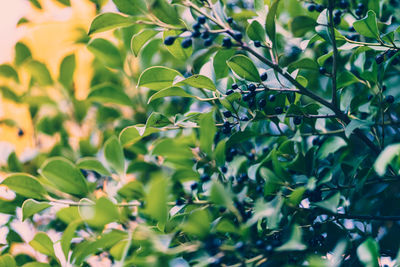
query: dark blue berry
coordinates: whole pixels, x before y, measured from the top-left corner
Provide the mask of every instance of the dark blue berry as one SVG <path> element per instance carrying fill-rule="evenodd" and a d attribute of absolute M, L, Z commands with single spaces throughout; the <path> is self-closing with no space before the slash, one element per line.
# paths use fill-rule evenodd
<path fill-rule="evenodd" d="M 355 11 L 355 13 L 357 16 L 361 16 L 363 14 L 363 10 L 359 8 L 358 7 Z"/>
<path fill-rule="evenodd" d="M 231 86 L 232 89 L 238 89 L 238 85 L 235 83 L 234 82 Z"/>
<path fill-rule="evenodd" d="M 21 129 L 19 129 L 18 132 L 18 136 L 21 137 L 24 135 L 24 131 Z"/>
<path fill-rule="evenodd" d="M 378 54 L 380 55 L 377 55 L 375 59 L 377 64 L 379 64 L 383 63 L 384 59 L 384 55 L 382 54 Z"/>
<path fill-rule="evenodd" d="M 183 199 L 179 198 L 176 200 L 176 205 L 179 206 L 185 204 L 185 201 Z"/>
<path fill-rule="evenodd" d="M 339 7 L 343 9 L 344 9 L 348 8 L 349 4 L 347 0 L 341 0 L 339 3 Z"/>
<path fill-rule="evenodd" d="M 340 17 L 342 15 L 342 11 L 340 10 L 336 10 L 334 13 L 334 17 Z"/>
<path fill-rule="evenodd" d="M 222 166 L 221 168 L 221 172 L 224 173 L 226 173 L 228 169 L 227 168 L 226 166 Z"/>
<path fill-rule="evenodd" d="M 232 115 L 231 111 L 224 111 L 223 113 L 224 117 L 228 118 L 232 117 Z"/>
<path fill-rule="evenodd" d="M 316 5 L 312 4 L 311 3 L 308 7 L 308 11 L 312 12 L 316 10 Z"/>
<path fill-rule="evenodd" d="M 197 184 L 196 182 L 191 185 L 191 190 L 196 190 L 198 187 L 198 182 Z"/>
<path fill-rule="evenodd" d="M 265 99 L 261 99 L 258 103 L 259 107 L 262 108 L 266 106 L 266 100 Z"/>
<path fill-rule="evenodd" d="M 192 39 L 190 38 L 185 38 L 182 42 L 181 44 L 182 48 L 187 48 L 191 46 L 192 44 Z"/>
<path fill-rule="evenodd" d="M 392 95 L 388 95 L 386 98 L 386 102 L 390 104 L 394 103 L 394 99 L 395 100 L 393 96 Z"/>
<path fill-rule="evenodd" d="M 341 21 L 341 17 L 339 16 L 335 16 L 333 19 L 333 21 L 335 25 L 339 25 Z"/>
<path fill-rule="evenodd" d="M 228 23 L 231 24 L 232 24 L 234 20 L 233 19 L 232 17 L 228 17 L 227 20 Z"/>
<path fill-rule="evenodd" d="M 320 74 L 326 74 L 326 68 L 324 67 L 320 67 L 319 70 Z"/>
<path fill-rule="evenodd" d="M 367 98 L 369 102 L 371 99 L 372 101 L 373 95 L 372 94 L 369 94 Z"/>
<path fill-rule="evenodd" d="M 387 53 L 387 57 L 390 58 L 392 57 L 397 53 L 396 50 L 389 50 Z"/>
<path fill-rule="evenodd" d="M 232 44 L 231 38 L 227 37 L 225 37 L 222 42 L 222 46 L 228 48 L 229 48 L 233 45 Z"/>
<path fill-rule="evenodd" d="M 265 71 L 264 73 L 262 73 L 260 77 L 262 81 L 266 81 L 268 79 L 268 75 Z"/>
<path fill-rule="evenodd" d="M 164 44 L 168 46 L 172 45 L 175 41 L 176 37 L 172 36 L 169 36 L 164 39 Z"/>
<path fill-rule="evenodd" d="M 326 8 L 322 5 L 318 4 L 318 6 L 317 4 L 315 8 L 317 12 L 321 12 Z"/>
<path fill-rule="evenodd" d="M 261 47 L 262 45 L 263 44 L 259 41 L 254 41 L 254 46 L 257 47 Z"/>
<path fill-rule="evenodd" d="M 255 91 L 256 90 L 256 86 L 254 84 L 250 84 L 249 83 L 248 88 L 250 91 Z"/>
<path fill-rule="evenodd" d="M 200 37 L 201 33 L 198 31 L 193 31 L 191 35 L 191 37 L 196 38 Z"/>
<path fill-rule="evenodd" d="M 231 128 L 229 127 L 223 127 L 222 132 L 224 134 L 230 134 L 231 132 Z"/>
<path fill-rule="evenodd" d="M 200 16 L 197 18 L 197 22 L 200 24 L 204 24 L 206 21 L 206 17 L 204 16 Z"/>
<path fill-rule="evenodd" d="M 276 114 L 278 114 L 278 115 L 283 113 L 283 108 L 281 107 L 275 107 L 275 109 L 274 109 Z"/>
<path fill-rule="evenodd" d="M 203 31 L 201 34 L 201 38 L 204 39 L 205 39 L 209 38 L 210 34 L 208 31 Z"/>
<path fill-rule="evenodd" d="M 359 3 L 357 7 L 358 8 L 362 10 L 365 8 L 364 4 L 363 3 Z"/>
<path fill-rule="evenodd" d="M 243 37 L 242 33 L 240 32 L 236 32 L 234 35 L 235 40 L 240 41 Z"/>
<path fill-rule="evenodd" d="M 245 115 L 241 117 L 240 120 L 243 121 L 249 121 L 249 120 L 248 116 Z"/>
<path fill-rule="evenodd" d="M 297 116 L 293 118 L 293 123 L 296 125 L 300 125 L 302 121 L 302 118 L 298 116 Z"/>
<path fill-rule="evenodd" d="M 203 174 L 200 178 L 200 179 L 202 182 L 206 182 L 210 180 L 211 178 L 209 175 L 205 174 Z"/>
<path fill-rule="evenodd" d="M 274 102 L 276 98 L 276 96 L 274 95 L 269 95 L 268 101 L 269 99 L 270 102 Z"/>
<path fill-rule="evenodd" d="M 193 29 L 198 31 L 201 27 L 201 24 L 197 22 L 198 23 L 193 24 L 192 29 L 193 27 Z"/>
<path fill-rule="evenodd" d="M 206 39 L 204 42 L 204 46 L 206 46 L 207 47 L 212 45 L 213 40 L 210 38 Z"/>
<path fill-rule="evenodd" d="M 230 89 L 231 90 L 227 90 L 226 95 L 230 95 L 230 94 L 234 93 L 234 91 Z"/>

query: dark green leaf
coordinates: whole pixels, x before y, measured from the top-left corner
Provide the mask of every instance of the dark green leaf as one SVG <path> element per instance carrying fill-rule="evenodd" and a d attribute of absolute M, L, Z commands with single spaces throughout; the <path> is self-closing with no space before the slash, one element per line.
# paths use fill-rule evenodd
<path fill-rule="evenodd" d="M 228 66 L 240 77 L 246 80 L 254 82 L 261 82 L 260 76 L 256 67 L 252 61 L 247 56 L 241 55 L 237 55 L 232 57 L 227 61 Z"/>
<path fill-rule="evenodd" d="M 126 27 L 131 25 L 135 22 L 134 21 L 132 17 L 127 17 L 120 15 L 116 13 L 103 13 L 94 18 L 94 19 L 91 24 L 89 31 L 89 35 L 96 33 L 102 32 L 120 27 Z"/>

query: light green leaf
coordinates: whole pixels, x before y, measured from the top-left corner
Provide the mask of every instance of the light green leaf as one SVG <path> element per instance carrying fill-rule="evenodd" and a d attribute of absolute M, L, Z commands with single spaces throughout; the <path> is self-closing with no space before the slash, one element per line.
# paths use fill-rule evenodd
<path fill-rule="evenodd" d="M 256 67 L 252 61 L 251 60 L 251 59 L 246 56 L 242 55 L 238 55 L 231 57 L 227 62 L 228 66 L 240 77 L 246 80 L 254 82 L 261 82 L 260 76 Z"/>
<path fill-rule="evenodd" d="M 368 11 L 367 15 L 364 19 L 358 20 L 353 23 L 353 26 L 356 31 L 362 35 L 366 37 L 373 38 L 379 40 L 379 36 L 380 36 L 377 23 L 376 15 L 374 11 L 370 10 L 371 11 Z"/>
<path fill-rule="evenodd" d="M 9 267 L 17 267 L 16 262 L 13 257 L 9 254 L 3 254 L 5 255 L 0 255 L 0 266 Z"/>
<path fill-rule="evenodd" d="M 149 68 L 142 72 L 142 73 L 139 78 L 138 85 L 138 86 L 145 87 L 151 89 L 158 90 L 166 88 L 172 85 L 174 80 L 177 76 L 183 76 L 179 72 L 173 69 L 161 66 L 155 66 Z"/>
<path fill-rule="evenodd" d="M 104 167 L 102 163 L 95 158 L 87 157 L 79 160 L 76 164 L 78 168 L 86 170 L 94 171 L 102 175 L 107 176 L 111 176 L 111 173 Z"/>
<path fill-rule="evenodd" d="M 34 60 L 30 60 L 32 61 L 27 62 L 26 66 L 27 70 L 31 73 L 32 76 L 39 85 L 44 86 L 51 85 L 53 82 L 50 73 L 45 64 L 42 63 Z"/>
<path fill-rule="evenodd" d="M 187 222 L 183 225 L 183 231 L 189 234 L 194 235 L 201 238 L 205 237 L 210 231 L 210 225 L 211 223 L 210 216 L 209 212 L 205 209 L 200 209 L 193 211 L 188 217 L 188 218 Z"/>
<path fill-rule="evenodd" d="M 147 195 L 146 202 L 146 207 L 145 211 L 153 218 L 159 222 L 157 223 L 165 224 L 167 220 L 168 216 L 167 202 L 168 182 L 165 178 L 161 177 L 154 177 L 151 182 L 149 191 Z"/>
<path fill-rule="evenodd" d="M 268 35 L 273 44 L 275 44 L 276 38 L 276 25 L 275 20 L 278 7 L 279 3 L 280 0 L 271 0 L 271 4 L 270 4 L 268 13 L 266 19 L 266 25 L 265 23 L 266 32 Z"/>
<path fill-rule="evenodd" d="M 70 55 L 66 56 L 63 60 L 60 66 L 59 76 L 59 80 L 61 84 L 65 87 L 69 89 L 71 89 L 73 82 L 73 78 L 75 70 L 76 65 L 76 61 L 74 53 Z"/>
<path fill-rule="evenodd" d="M 284 244 L 276 249 L 276 251 L 301 251 L 307 249 L 307 246 L 302 243 L 302 240 L 301 235 L 302 237 L 301 229 L 298 225 L 294 225 L 292 229 L 292 232 L 290 237 L 288 241 Z"/>
<path fill-rule="evenodd" d="M 181 44 L 183 40 L 183 38 L 177 38 L 173 44 L 169 46 L 165 46 L 170 53 L 175 57 L 180 60 L 185 61 L 189 59 L 192 54 L 193 50 L 193 47 L 191 46 L 187 48 L 183 48 Z M 169 36 L 175 36 L 179 35 L 182 31 L 172 30 L 167 30 L 169 31 L 164 31 L 163 37 L 164 39 Z"/>
<path fill-rule="evenodd" d="M 201 151 L 202 151 L 208 155 L 211 155 L 212 150 L 212 146 L 217 129 L 215 125 L 215 121 L 213 116 L 214 112 L 212 111 L 201 116 L 201 118 L 199 122 L 200 130 L 200 147 Z"/>
<path fill-rule="evenodd" d="M 50 267 L 52 266 L 46 263 L 36 262 L 30 262 L 25 264 L 21 267 Z"/>
<path fill-rule="evenodd" d="M 5 185 L 9 188 L 22 196 L 29 198 L 40 199 L 44 199 L 47 194 L 46 190 L 43 187 L 36 178 L 28 174 L 16 173 L 17 174 L 12 174 L 5 179 L 1 184 Z"/>
<path fill-rule="evenodd" d="M 134 35 L 131 40 L 131 49 L 135 56 L 138 56 L 141 49 L 146 43 L 158 33 L 158 31 L 151 29 L 145 29 L 140 32 Z"/>
<path fill-rule="evenodd" d="M 120 174 L 123 174 L 125 170 L 125 160 L 123 150 L 121 145 L 117 137 L 113 136 L 108 139 L 104 145 L 104 154 L 107 161 L 110 166 Z"/>
<path fill-rule="evenodd" d="M 2 76 L 6 78 L 10 78 L 14 80 L 15 82 L 19 82 L 19 79 L 18 74 L 14 68 L 11 65 L 7 64 L 1 64 L 0 67 L 0 76 Z"/>
<path fill-rule="evenodd" d="M 113 0 L 114 3 L 120 12 L 131 15 L 135 15 L 144 14 L 147 12 L 146 1 L 144 0 Z"/>
<path fill-rule="evenodd" d="M 174 5 L 172 5 L 165 0 L 153 0 L 151 5 L 150 7 L 150 11 L 160 20 L 168 24 L 176 25 L 181 23 L 180 19 L 180 17 L 177 12 Z"/>
<path fill-rule="evenodd" d="M 27 60 L 31 59 L 32 57 L 31 51 L 30 50 L 25 44 L 21 42 L 17 42 L 15 46 L 15 57 L 14 61 L 16 66 L 19 66 Z"/>
<path fill-rule="evenodd" d="M 134 21 L 135 20 L 131 17 L 126 17 L 116 13 L 102 13 L 94 18 L 91 24 L 88 35 L 95 33 L 103 32 L 108 30 L 113 29 L 120 27 L 124 27 L 128 26 L 133 25 Z"/>
<path fill-rule="evenodd" d="M 161 128 L 166 126 L 172 124 L 170 120 L 165 116 L 162 114 L 157 112 L 153 112 L 148 118 L 146 122 L 146 128 L 151 127 Z"/>
<path fill-rule="evenodd" d="M 22 206 L 22 213 L 23 217 L 22 219 L 23 221 L 37 213 L 41 211 L 50 207 L 51 205 L 47 202 L 39 202 L 32 199 L 29 199 L 25 200 Z"/>
<path fill-rule="evenodd" d="M 348 71 L 341 71 L 337 78 L 337 87 L 338 89 L 343 88 L 355 83 L 360 82 L 360 81 L 355 75 Z"/>
<path fill-rule="evenodd" d="M 259 41 L 264 42 L 266 41 L 264 28 L 262 26 L 258 21 L 254 21 L 247 27 L 246 32 L 246 33 L 250 39 L 254 41 L 258 40 Z"/>
<path fill-rule="evenodd" d="M 101 61 L 108 67 L 116 69 L 122 69 L 123 65 L 123 61 L 120 53 L 116 46 L 109 41 L 105 39 L 99 38 L 95 39 L 93 39 L 87 46 L 88 50 L 90 51 Z"/>
<path fill-rule="evenodd" d="M 97 200 L 95 205 L 91 205 L 89 204 L 80 206 L 79 209 L 80 214 L 83 220 L 91 226 L 98 228 L 103 228 L 106 224 L 120 220 L 119 219 L 119 214 L 118 210 L 116 206 L 112 201 L 105 197 L 102 197 Z M 69 234 L 72 235 L 72 233 Z"/>
<path fill-rule="evenodd" d="M 334 137 L 329 137 L 322 145 L 319 150 L 317 156 L 321 159 L 326 158 L 329 154 L 334 153 L 340 149 L 341 148 L 347 145 L 347 144 L 343 138 L 336 136 L 332 136 Z"/>
<path fill-rule="evenodd" d="M 211 189 L 210 199 L 214 204 L 223 206 L 231 210 L 236 210 L 234 206 L 231 193 L 226 190 L 221 183 L 217 182 L 213 182 Z"/>
<path fill-rule="evenodd" d="M 360 261 L 367 267 L 378 267 L 379 265 L 379 246 L 377 242 L 371 238 L 369 238 L 361 244 L 357 249 L 357 254 Z"/>
<path fill-rule="evenodd" d="M 195 74 L 197 75 L 193 75 L 175 84 L 176 86 L 180 86 L 185 84 L 190 86 L 192 87 L 205 89 L 213 91 L 216 91 L 216 87 L 212 80 L 209 78 L 203 75 Z"/>
<path fill-rule="evenodd" d="M 303 58 L 299 60 L 292 63 L 288 66 L 288 72 L 292 72 L 297 69 L 303 69 L 314 70 L 318 70 L 319 67 L 317 63 L 313 60 L 309 58 Z"/>
<path fill-rule="evenodd" d="M 121 143 L 122 146 L 126 147 L 134 144 L 143 138 L 153 133 L 159 132 L 161 130 L 154 128 L 150 128 L 135 126 L 131 126 L 124 128 L 122 132 L 120 134 L 119 139 Z"/>
<path fill-rule="evenodd" d="M 290 29 L 292 32 L 294 37 L 302 37 L 308 32 L 312 30 L 313 30 L 316 25 L 316 21 L 312 18 L 307 16 L 298 16 L 293 19 L 290 24 Z"/>
<path fill-rule="evenodd" d="M 216 79 L 220 79 L 225 77 L 229 74 L 229 70 L 227 63 L 225 62 L 235 54 L 235 50 L 231 49 L 222 49 L 215 54 L 213 61 L 213 65 Z"/>
<path fill-rule="evenodd" d="M 378 175 L 383 176 L 386 172 L 387 167 L 396 156 L 400 156 L 400 144 L 392 144 L 388 146 L 380 153 L 374 164 L 374 168 Z"/>
<path fill-rule="evenodd" d="M 29 243 L 34 249 L 43 254 L 56 258 L 54 251 L 53 243 L 46 233 L 40 232 L 35 235 L 35 236 Z"/>
<path fill-rule="evenodd" d="M 179 96 L 184 97 L 193 98 L 194 96 L 188 93 L 183 89 L 179 87 L 173 86 L 175 87 L 171 87 L 163 89 L 160 91 L 152 95 L 148 101 L 148 103 L 149 103 L 156 99 L 166 97 L 175 96 Z"/>
<path fill-rule="evenodd" d="M 87 98 L 90 100 L 97 101 L 103 103 L 110 103 L 128 106 L 132 106 L 132 103 L 128 95 L 126 94 L 121 90 L 113 86 L 109 85 L 100 85 L 96 87 L 89 93 L 89 94 Z"/>
<path fill-rule="evenodd" d="M 57 188 L 62 191 L 73 195 L 84 196 L 88 193 L 88 189 L 85 178 L 82 174 L 80 170 L 72 163 L 64 158 L 56 157 L 47 160 L 41 167 L 40 172 L 43 176 Z"/>
<path fill-rule="evenodd" d="M 319 202 L 315 203 L 312 203 L 316 206 L 324 209 L 329 211 L 333 213 L 335 213 L 337 212 L 337 208 L 339 204 L 340 198 L 340 192 L 338 192 L 329 198 Z"/>
<path fill-rule="evenodd" d="M 348 139 L 352 133 L 355 129 L 361 128 L 366 129 L 364 128 L 368 128 L 375 123 L 368 121 L 356 120 L 355 118 L 354 120 L 350 120 L 352 121 L 345 127 L 345 134 Z"/>

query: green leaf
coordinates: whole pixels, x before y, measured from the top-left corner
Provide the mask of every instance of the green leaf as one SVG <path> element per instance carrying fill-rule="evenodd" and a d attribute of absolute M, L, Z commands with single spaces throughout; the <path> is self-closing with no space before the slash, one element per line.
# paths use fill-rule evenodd
<path fill-rule="evenodd" d="M 102 197 L 97 200 L 95 205 L 91 205 L 88 203 L 79 207 L 79 211 L 82 218 L 88 224 L 93 227 L 99 228 L 103 228 L 106 224 L 120 220 L 119 219 L 119 213 L 117 208 L 115 204 L 109 199 L 105 197 Z"/>
<path fill-rule="evenodd" d="M 200 209 L 193 211 L 188 217 L 188 218 L 187 222 L 183 225 L 183 231 L 189 234 L 194 235 L 198 237 L 203 238 L 210 232 L 210 223 L 211 225 L 210 215 L 208 211 L 204 209 Z"/>
<path fill-rule="evenodd" d="M 88 189 L 85 178 L 82 174 L 80 170 L 72 163 L 66 159 L 58 157 L 49 159 L 41 166 L 40 173 L 57 188 L 62 191 L 70 194 L 80 196 L 84 196 L 88 193 Z"/>
<path fill-rule="evenodd" d="M 160 113 L 154 112 L 148 117 L 148 118 L 146 122 L 146 127 L 152 127 L 161 128 L 166 126 L 172 124 L 170 120 L 165 116 Z"/>
<path fill-rule="evenodd" d="M 214 204 L 223 206 L 227 208 L 231 211 L 236 210 L 234 206 L 231 193 L 226 190 L 221 183 L 217 182 L 213 182 L 211 189 L 210 198 L 211 200 Z"/>
<path fill-rule="evenodd" d="M 32 199 L 28 199 L 26 200 L 25 200 L 22 206 L 22 213 L 23 217 L 22 219 L 23 221 L 37 213 L 46 209 L 52 206 L 47 202 L 39 202 Z"/>
<path fill-rule="evenodd" d="M 378 175 L 383 176 L 386 172 L 387 167 L 396 156 L 400 156 L 400 144 L 392 144 L 388 146 L 380 153 L 374 164 L 374 168 Z"/>
<path fill-rule="evenodd" d="M 367 129 L 374 124 L 373 122 L 360 120 L 354 119 L 355 120 L 351 120 L 351 121 L 345 128 L 345 134 L 348 139 L 352 133 L 355 129 L 361 128 L 363 129 Z"/>
<path fill-rule="evenodd" d="M 120 53 L 116 46 L 109 41 L 105 39 L 99 38 L 93 40 L 89 43 L 87 47 L 89 51 L 90 51 L 101 61 L 108 67 L 116 69 L 122 69 L 123 65 L 123 61 Z"/>
<path fill-rule="evenodd" d="M 32 5 L 39 9 L 42 9 L 42 7 L 39 1 L 37 0 L 29 0 Z"/>
<path fill-rule="evenodd" d="M 212 80 L 209 78 L 203 75 L 195 74 L 197 75 L 193 75 L 175 84 L 177 86 L 185 85 L 185 84 L 190 86 L 192 87 L 205 89 L 213 91 L 216 91 L 216 87 Z"/>
<path fill-rule="evenodd" d="M 31 59 L 32 57 L 31 51 L 30 50 L 25 44 L 21 42 L 17 42 L 15 46 L 15 57 L 14 61 L 16 66 L 20 66 L 22 64 L 27 60 Z"/>
<path fill-rule="evenodd" d="M 66 88 L 71 89 L 73 82 L 73 78 L 76 66 L 76 61 L 75 56 L 76 55 L 73 54 L 66 56 L 63 60 L 60 66 L 59 76 L 59 80 L 62 85 Z"/>
<path fill-rule="evenodd" d="M 43 254 L 56 258 L 54 251 L 53 243 L 46 233 L 40 232 L 35 235 L 35 236 L 29 243 L 34 249 Z"/>
<path fill-rule="evenodd" d="M 65 6 L 71 6 L 70 0 L 55 0 L 58 2 L 64 5 Z"/>
<path fill-rule="evenodd" d="M 179 96 L 184 97 L 193 98 L 194 96 L 188 93 L 183 89 L 179 87 L 174 86 L 172 87 L 166 88 L 154 94 L 149 98 L 148 103 L 150 103 L 154 100 L 160 98 L 168 97 L 173 96 Z"/>
<path fill-rule="evenodd" d="M 215 149 L 214 153 L 214 157 L 216 161 L 217 165 L 221 166 L 225 164 L 225 160 L 226 156 L 225 154 L 226 148 L 226 141 L 224 140 L 220 141 L 219 141 Z"/>
<path fill-rule="evenodd" d="M 89 93 L 89 94 L 87 98 L 90 100 L 97 101 L 103 103 L 111 103 L 115 104 L 128 106 L 132 106 L 132 103 L 128 95 L 123 92 L 122 90 L 115 87 L 111 85 L 100 85 L 96 87 Z"/>
<path fill-rule="evenodd" d="M 246 33 L 250 39 L 254 41 L 258 40 L 259 41 L 264 42 L 266 41 L 264 28 L 262 26 L 258 21 L 254 21 L 247 27 L 246 32 Z"/>
<path fill-rule="evenodd" d="M 44 199 L 47 194 L 46 190 L 43 187 L 36 178 L 28 174 L 16 173 L 17 174 L 12 174 L 5 179 L 1 184 L 6 186 L 18 194 L 25 197 L 29 198 L 40 199 Z"/>
<path fill-rule="evenodd" d="M 169 46 L 165 46 L 170 53 L 175 57 L 180 60 L 185 61 L 189 59 L 193 51 L 193 47 L 191 46 L 187 48 L 183 48 L 181 44 L 183 40 L 183 38 L 177 38 L 173 44 Z M 175 36 L 179 35 L 182 31 L 172 30 L 166 30 L 168 31 L 164 31 L 163 37 L 164 39 L 169 36 Z"/>
<path fill-rule="evenodd" d="M 14 259 L 10 254 L 3 254 L 5 255 L 0 255 L 0 266 L 9 267 L 17 267 L 16 261 Z"/>
<path fill-rule="evenodd" d="M 312 18 L 307 16 L 298 16 L 293 19 L 290 24 L 290 29 L 293 34 L 294 37 L 302 37 L 308 32 L 312 30 L 313 30 L 316 25 L 316 21 Z"/>
<path fill-rule="evenodd" d="M 284 244 L 276 249 L 276 251 L 301 251 L 307 249 L 307 246 L 302 243 L 302 240 L 301 235 L 302 237 L 301 228 L 297 225 L 293 225 L 292 232 L 290 237 L 288 241 Z"/>
<path fill-rule="evenodd" d="M 333 213 L 335 213 L 337 212 L 337 208 L 339 204 L 340 200 L 340 192 L 337 192 L 332 196 L 327 199 L 324 200 L 316 203 L 312 203 L 316 206 L 324 209 L 329 211 Z"/>
<path fill-rule="evenodd" d="M 360 81 L 355 75 L 348 71 L 343 71 L 341 72 L 340 72 L 337 78 L 337 87 L 338 89 L 346 87 L 352 84 L 360 82 Z"/>
<path fill-rule="evenodd" d="M 15 152 L 14 151 L 8 156 L 7 160 L 7 164 L 8 168 L 11 172 L 22 172 L 22 165 L 17 156 Z"/>
<path fill-rule="evenodd" d="M 261 82 L 260 76 L 256 67 L 252 61 L 251 60 L 251 59 L 246 56 L 242 55 L 238 55 L 231 57 L 227 62 L 228 66 L 240 77 L 246 80 L 254 82 Z"/>
<path fill-rule="evenodd" d="M 142 199 L 145 195 L 145 193 L 143 185 L 140 181 L 135 180 L 126 184 L 120 189 L 118 190 L 118 194 L 122 196 L 126 199 L 130 200 L 137 199 Z"/>
<path fill-rule="evenodd" d="M 322 145 L 319 150 L 317 156 L 321 159 L 326 158 L 329 154 L 334 153 L 340 149 L 341 148 L 347 145 L 347 144 L 343 138 L 336 136 L 332 136 L 334 137 L 329 137 Z"/>
<path fill-rule="evenodd" d="M 113 29 L 120 27 L 126 27 L 132 25 L 133 25 L 134 21 L 132 17 L 126 17 L 116 13 L 103 13 L 95 17 L 91 24 L 88 35 L 95 33 L 103 32 L 108 30 Z"/>
<path fill-rule="evenodd" d="M 134 35 L 131 40 L 131 49 L 135 56 L 138 56 L 141 49 L 146 43 L 158 33 L 158 31 L 151 29 L 145 29 L 140 32 Z"/>
<path fill-rule="evenodd" d="M 364 19 L 358 20 L 353 23 L 353 26 L 356 31 L 362 35 L 366 37 L 373 38 L 377 40 L 379 40 L 379 36 L 380 36 L 377 23 L 376 16 L 375 12 L 371 10 L 369 11 L 368 11 L 367 15 Z"/>
<path fill-rule="evenodd" d="M 213 116 L 214 112 L 212 111 L 201 116 L 201 118 L 199 122 L 200 130 L 200 147 L 201 151 L 202 151 L 208 155 L 211 155 L 212 150 L 212 146 L 217 129 L 215 125 L 215 121 Z"/>
<path fill-rule="evenodd" d="M 150 7 L 150 11 L 160 20 L 168 24 L 170 24 L 175 25 L 180 24 L 180 17 L 177 12 L 174 6 L 169 3 L 165 0 L 153 0 L 151 5 Z"/>
<path fill-rule="evenodd" d="M 77 167 L 81 169 L 94 171 L 102 175 L 107 176 L 111 176 L 111 173 L 104 167 L 102 163 L 95 158 L 86 157 L 81 159 L 76 163 Z"/>
<path fill-rule="evenodd" d="M 266 19 L 266 25 L 265 23 L 266 32 L 268 35 L 273 44 L 275 44 L 276 38 L 276 25 L 275 20 L 277 12 L 278 7 L 280 0 L 271 0 L 271 4 L 270 4 L 268 13 Z"/>
<path fill-rule="evenodd" d="M 142 72 L 142 73 L 139 78 L 138 85 L 138 86 L 145 87 L 150 89 L 157 90 L 163 89 L 171 86 L 173 83 L 176 76 L 182 76 L 178 71 L 165 67 L 159 66 L 155 66 L 149 68 Z"/>
<path fill-rule="evenodd" d="M 220 79 L 225 77 L 229 74 L 229 70 L 227 63 L 225 62 L 235 54 L 235 50 L 231 49 L 222 49 L 215 54 L 213 61 L 213 65 L 216 79 Z"/>
<path fill-rule="evenodd" d="M 123 174 L 125 170 L 125 160 L 123 150 L 121 145 L 117 137 L 115 136 L 111 136 L 106 142 L 104 146 L 104 154 L 106 159 L 110 166 L 120 174 Z"/>
<path fill-rule="evenodd" d="M 144 14 L 147 12 L 146 1 L 144 0 L 113 0 L 114 3 L 117 7 L 120 12 L 131 15 L 135 15 Z"/>
<path fill-rule="evenodd" d="M 168 215 L 167 202 L 167 196 L 168 182 L 165 178 L 161 177 L 154 177 L 151 182 L 149 191 L 147 195 L 146 202 L 146 207 L 145 211 L 153 218 L 162 224 L 166 223 Z"/>
<path fill-rule="evenodd" d="M 317 63 L 313 60 L 309 58 L 303 58 L 299 60 L 292 63 L 288 66 L 288 72 L 292 72 L 297 69 L 303 69 L 314 70 L 318 70 L 319 67 Z"/>
<path fill-rule="evenodd" d="M 46 263 L 36 262 L 30 262 L 25 264 L 21 267 L 50 267 L 52 266 Z"/>
<path fill-rule="evenodd" d="M 42 63 L 34 60 L 30 60 L 32 61 L 27 62 L 26 67 L 27 69 L 38 84 L 42 86 L 45 86 L 53 84 L 53 81 L 51 77 L 50 73 L 45 64 Z"/>
<path fill-rule="evenodd" d="M 10 78 L 14 80 L 15 82 L 19 82 L 19 79 L 18 74 L 14 68 L 11 65 L 7 64 L 4 64 L 0 65 L 0 76 L 2 76 L 6 78 Z"/>
<path fill-rule="evenodd" d="M 119 138 L 122 146 L 127 147 L 125 146 L 130 146 L 134 144 L 143 138 L 153 133 L 159 132 L 159 129 L 154 128 L 150 128 L 135 126 L 130 126 L 125 128 L 124 128 L 122 132 L 120 134 Z"/>
<path fill-rule="evenodd" d="M 379 263 L 379 246 L 377 242 L 373 239 L 370 237 L 360 245 L 357 249 L 357 254 L 360 261 L 367 267 L 376 267 L 380 266 Z"/>

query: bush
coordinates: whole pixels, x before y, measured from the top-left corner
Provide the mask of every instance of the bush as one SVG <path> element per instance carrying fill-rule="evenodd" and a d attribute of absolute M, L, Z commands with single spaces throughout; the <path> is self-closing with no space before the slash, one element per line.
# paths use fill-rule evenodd
<path fill-rule="evenodd" d="M 101 13 L 93 20 L 89 32 L 90 38 L 83 37 L 75 42 L 87 42 L 87 48 L 95 57 L 90 92 L 86 100 L 77 100 L 74 89 L 75 55 L 69 55 L 61 62 L 59 79 L 52 77 L 44 64 L 32 58 L 29 48 L 21 43 L 16 46 L 16 63 L 1 65 L 0 74 L 19 81 L 18 74 L 23 71 L 31 75 L 30 90 L 23 96 L 6 87 L 1 87 L 3 97 L 29 105 L 37 135 L 58 136 L 58 142 L 48 151 L 42 151 L 29 160 L 22 163 L 13 152 L 2 170 L 9 173 L 2 183 L 17 194 L 12 200 L 1 200 L 0 213 L 9 214 L 7 242 L 2 250 L 1 266 L 29 265 L 37 259 L 26 255 L 13 253 L 13 244 L 27 241 L 38 252 L 47 255 L 48 264 L 39 266 L 87 266 L 95 257 L 124 266 L 377 266 L 386 261 L 394 264 L 399 248 L 400 209 L 396 204 L 400 199 L 399 185 L 400 153 L 399 136 L 399 36 L 396 1 L 274 0 L 269 1 L 165 0 L 113 0 L 120 13 Z M 22 240 L 12 223 L 22 219 L 30 221 L 38 231 L 32 240 Z M 89 127 L 88 133 L 77 137 L 70 126 Z M 113 29 L 108 39 L 95 34 Z M 61 94 L 49 94 L 50 88 L 59 90 Z M 105 1 L 94 1 L 100 10 Z M 12 120 L 1 121 L 12 125 Z"/>

